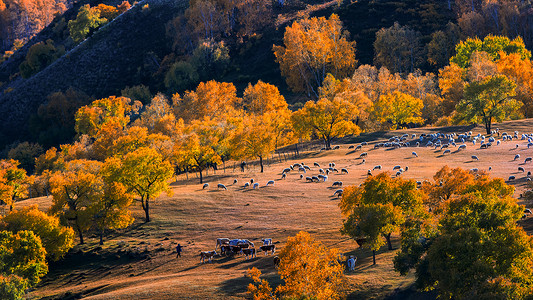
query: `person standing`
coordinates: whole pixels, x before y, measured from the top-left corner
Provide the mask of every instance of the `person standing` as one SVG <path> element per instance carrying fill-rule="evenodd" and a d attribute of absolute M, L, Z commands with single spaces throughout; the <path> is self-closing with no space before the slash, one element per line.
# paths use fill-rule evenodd
<path fill-rule="evenodd" d="M 180 258 L 181 257 L 181 253 L 183 250 L 183 246 L 182 246 L 178 243 L 177 247 L 176 245 L 177 258 Z"/>

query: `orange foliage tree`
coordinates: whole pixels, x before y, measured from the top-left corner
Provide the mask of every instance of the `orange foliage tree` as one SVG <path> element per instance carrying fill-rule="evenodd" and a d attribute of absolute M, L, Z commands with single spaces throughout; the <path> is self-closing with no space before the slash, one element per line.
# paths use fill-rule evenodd
<path fill-rule="evenodd" d="M 342 299 L 344 296 L 344 292 L 346 281 L 343 271 L 343 266 L 337 261 L 340 257 L 340 252 L 336 249 L 327 248 L 324 244 L 315 240 L 308 232 L 300 231 L 296 236 L 288 238 L 287 243 L 279 255 L 280 261 L 278 272 L 285 284 L 278 286 L 274 291 L 270 286 L 268 282 L 259 278 L 261 273 L 258 269 L 254 268 L 248 270 L 249 275 L 255 283 L 248 286 L 248 292 L 252 294 L 254 299 L 284 299 L 288 298 L 293 299 Z"/>
<path fill-rule="evenodd" d="M 348 76 L 353 70 L 355 63 L 355 42 L 349 42 L 342 30 L 342 23 L 337 15 L 332 14 L 329 19 L 322 17 L 307 18 L 294 22 L 291 26 L 286 28 L 284 36 L 284 46 L 274 46 L 273 50 L 280 67 L 282 75 L 286 78 L 287 84 L 295 91 L 306 91 L 309 96 L 318 97 L 318 89 L 329 72 L 336 78 L 342 78 Z"/>

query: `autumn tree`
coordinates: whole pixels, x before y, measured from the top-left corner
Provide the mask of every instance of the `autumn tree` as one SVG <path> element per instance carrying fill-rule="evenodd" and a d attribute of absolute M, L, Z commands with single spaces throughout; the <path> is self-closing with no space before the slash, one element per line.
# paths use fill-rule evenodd
<path fill-rule="evenodd" d="M 35 286 L 48 271 L 48 267 L 46 261 L 46 251 L 42 246 L 41 239 L 31 231 L 26 230 L 15 233 L 8 231 L 0 231 L 0 260 L 3 264 L 0 264 L 0 290 L 2 294 L 12 295 L 22 293 L 27 288 Z M 7 286 L 17 289 L 22 288 L 22 291 L 7 290 Z"/>
<path fill-rule="evenodd" d="M 495 121 L 499 122 L 508 119 L 514 114 L 516 118 L 516 112 L 520 109 L 521 105 L 518 101 L 514 100 L 516 84 L 503 75 L 499 75 L 490 77 L 480 82 L 472 82 L 465 87 L 464 98 L 457 106 L 458 118 L 468 121 L 475 121 L 479 120 L 484 123 L 487 134 L 490 134 L 492 122 Z"/>
<path fill-rule="evenodd" d="M 354 121 L 359 112 L 357 107 L 348 101 L 340 99 L 328 100 L 322 99 L 316 102 L 312 101 L 306 102 L 305 106 L 292 114 L 291 121 L 296 132 L 303 137 L 308 137 L 312 134 L 320 138 L 324 141 L 326 149 L 331 149 L 331 138 L 342 137 L 349 134 L 356 134 L 360 132 L 360 128 L 354 123 Z"/>
<path fill-rule="evenodd" d="M 370 114 L 372 118 L 384 124 L 390 124 L 392 128 L 409 126 L 410 123 L 419 124 L 425 121 L 421 118 L 422 110 L 424 105 L 422 100 L 401 92 L 397 91 L 390 94 L 382 95 L 377 102 L 375 102 L 371 110 Z"/>
<path fill-rule="evenodd" d="M 35 166 L 35 158 L 41 155 L 44 151 L 42 146 L 36 143 L 22 142 L 17 145 L 13 148 L 9 150 L 8 154 L 8 158 L 16 161 L 20 162 L 20 167 L 27 171 L 30 175 L 33 171 Z"/>
<path fill-rule="evenodd" d="M 26 197 L 27 193 L 27 184 L 28 184 L 26 171 L 18 167 L 19 165 L 18 161 L 13 160 L 0 160 L 0 200 L 2 204 L 9 206 L 10 211 L 12 211 L 15 202 L 19 199 Z"/>
<path fill-rule="evenodd" d="M 106 159 L 103 172 L 104 176 L 111 182 L 117 182 L 123 184 L 128 192 L 140 197 L 141 205 L 145 213 L 145 221 L 150 222 L 150 203 L 163 192 L 171 193 L 168 181 L 174 173 L 172 166 L 168 161 L 164 161 L 162 156 L 154 149 L 146 147 L 141 147 L 125 155 L 121 158 L 117 157 L 113 157 Z M 120 193 L 116 191 L 112 191 L 112 195 L 106 200 L 113 201 L 116 205 L 125 206 L 124 199 L 119 198 Z"/>
<path fill-rule="evenodd" d="M 267 156 L 275 150 L 276 142 L 276 133 L 272 121 L 272 117 L 270 113 L 262 115 L 250 115 L 244 117 L 233 138 L 232 144 L 234 145 L 233 152 L 236 157 L 253 158 L 259 158 L 261 173 L 263 172 L 263 158 Z"/>
<path fill-rule="evenodd" d="M 67 163 L 64 171 L 55 173 L 50 179 L 50 186 L 53 197 L 53 204 L 49 211 L 58 214 L 67 222 L 73 226 L 79 236 L 80 244 L 84 244 L 84 232 L 88 230 L 92 224 L 91 206 L 101 190 L 103 185 L 103 180 L 99 173 L 102 166 L 101 162 L 86 160 L 74 160 Z"/>
<path fill-rule="evenodd" d="M 174 112 L 177 119 L 181 118 L 187 123 L 195 119 L 202 119 L 205 117 L 209 117 L 213 119 L 220 118 L 224 118 L 234 113 L 235 109 L 240 101 L 236 94 L 236 87 L 231 83 L 212 81 L 199 83 L 195 91 L 188 91 L 181 97 L 177 93 L 172 97 Z"/>
<path fill-rule="evenodd" d="M 516 99 L 523 103 L 523 111 L 526 118 L 533 116 L 533 101 L 531 95 L 533 95 L 533 63 L 528 59 L 524 59 L 517 53 L 509 54 L 501 53 L 500 58 L 496 63 L 498 73 L 502 74 L 513 80 L 517 85 L 516 90 Z"/>
<path fill-rule="evenodd" d="M 275 135 L 275 147 L 277 148 L 285 145 L 292 138 L 292 129 L 290 125 L 290 117 L 291 113 L 286 102 L 284 97 L 280 94 L 278 89 L 276 86 L 260 81 L 258 81 L 255 85 L 249 84 L 245 90 L 243 95 L 242 104 L 244 110 L 252 114 L 264 116 L 270 123 L 270 128 Z"/>
<path fill-rule="evenodd" d="M 134 197 L 128 193 L 125 186 L 117 182 L 104 182 L 104 187 L 102 191 L 91 206 L 91 210 L 96 229 L 100 239 L 100 245 L 103 245 L 103 237 L 105 236 L 106 230 L 113 229 L 120 229 L 125 228 L 131 224 L 134 220 L 128 208 L 130 207 Z"/>
<path fill-rule="evenodd" d="M 340 299 L 344 298 L 344 291 L 346 282 L 343 272 L 343 267 L 338 261 L 341 253 L 336 249 L 329 249 L 322 243 L 314 239 L 309 233 L 301 231 L 295 237 L 289 237 L 286 245 L 279 254 L 280 262 L 278 272 L 284 284 L 280 285 L 273 291 L 268 282 L 264 280 L 259 279 L 261 272 L 255 268 L 248 270 L 249 274 L 257 285 L 251 284 L 248 287 L 248 292 L 252 294 L 255 299 L 283 299 L 287 298 L 296 299 Z"/>
<path fill-rule="evenodd" d="M 217 145 L 224 145 L 225 143 L 222 139 L 225 125 L 210 118 L 205 118 L 202 120 L 195 120 L 185 127 L 183 134 L 177 144 L 177 155 L 180 165 L 188 166 L 198 171 L 200 176 L 200 183 L 203 183 L 203 177 L 202 173 L 211 163 L 218 163 L 222 160 L 220 154 L 217 150 Z"/>
<path fill-rule="evenodd" d="M 374 63 L 379 66 L 384 66 L 393 72 L 403 73 L 412 72 L 422 64 L 421 55 L 423 49 L 420 42 L 420 33 L 406 26 L 401 26 L 396 22 L 394 25 L 388 28 L 381 28 L 376 34 L 376 39 L 374 43 L 374 53 L 375 51 Z"/>
<path fill-rule="evenodd" d="M 342 23 L 337 15 L 332 14 L 329 19 L 322 17 L 307 18 L 294 22 L 291 26 L 286 28 L 284 36 L 284 46 L 274 46 L 273 50 L 280 67 L 282 74 L 293 91 L 306 91 L 308 96 L 318 97 L 318 89 L 329 72 L 336 78 L 342 78 L 348 76 L 352 71 L 355 64 L 355 42 L 349 42 L 346 36 L 342 31 Z"/>
<path fill-rule="evenodd" d="M 362 239 L 366 242 L 362 245 L 373 250 L 374 263 L 375 265 L 375 253 L 386 241 L 389 249 L 392 250 L 391 233 L 398 231 L 405 219 L 412 217 L 424 218 L 425 214 L 422 204 L 425 195 L 417 189 L 415 181 L 398 178 L 391 178 L 388 173 L 381 173 L 376 176 L 368 177 L 360 187 L 351 186 L 344 189 L 343 196 L 339 204 L 342 213 L 347 218 L 344 222 L 341 232 L 355 239 Z"/>
<path fill-rule="evenodd" d="M 0 230 L 6 230 L 15 233 L 26 230 L 31 231 L 40 238 L 42 244 L 46 251 L 47 258 L 53 260 L 57 260 L 61 258 L 73 247 L 75 234 L 71 228 L 60 225 L 59 217 L 48 215 L 42 211 L 41 212 L 35 204 L 34 206 L 25 207 L 19 210 L 15 210 L 0 218 Z"/>

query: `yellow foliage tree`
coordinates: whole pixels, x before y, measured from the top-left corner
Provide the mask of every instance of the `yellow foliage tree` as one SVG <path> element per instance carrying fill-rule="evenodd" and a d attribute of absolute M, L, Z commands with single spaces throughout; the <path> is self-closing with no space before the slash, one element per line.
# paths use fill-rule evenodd
<path fill-rule="evenodd" d="M 171 193 L 168 180 L 173 176 L 174 170 L 170 162 L 163 160 L 163 157 L 154 149 L 146 147 L 141 147 L 121 157 L 114 157 L 106 159 L 103 172 L 104 176 L 108 182 L 117 182 L 121 183 L 126 187 L 127 191 L 140 197 L 141 205 L 145 213 L 145 221 L 150 222 L 150 201 L 159 196 L 162 192 Z M 118 203 L 124 202 L 124 199 L 114 198 L 112 200 Z M 116 191 L 114 193 L 118 195 Z"/>
<path fill-rule="evenodd" d="M 377 102 L 375 102 L 370 114 L 372 118 L 383 124 L 389 124 L 391 128 L 404 127 L 409 126 L 409 123 L 414 123 L 419 124 L 425 122 L 421 117 L 423 106 L 423 102 L 422 100 L 401 92 L 396 91 L 391 94 L 382 95 Z"/>
<path fill-rule="evenodd" d="M 37 205 L 23 208 L 20 210 L 14 210 L 0 219 L 0 230 L 6 230 L 14 233 L 25 230 L 31 231 L 41 239 L 43 247 L 45 248 L 47 257 L 52 260 L 57 260 L 61 258 L 73 247 L 75 234 L 72 228 L 61 226 L 59 218 L 55 216 L 48 215 L 38 209 Z"/>
<path fill-rule="evenodd" d="M 50 179 L 50 186 L 53 197 L 53 204 L 50 210 L 53 213 L 57 213 L 69 223 L 72 224 L 78 235 L 80 240 L 80 244 L 84 244 L 84 232 L 90 228 L 92 222 L 91 207 L 94 201 L 98 196 L 103 187 L 103 179 L 99 174 L 102 164 L 101 162 L 86 160 L 74 160 L 67 163 L 64 171 L 55 173 Z"/>
<path fill-rule="evenodd" d="M 339 99 L 335 99 L 331 101 L 326 99 L 322 99 L 316 102 L 312 101 L 307 101 L 304 107 L 293 113 L 291 117 L 291 121 L 294 129 L 302 138 L 307 138 L 313 135 L 323 139 L 326 149 L 331 149 L 331 139 L 337 137 L 342 137 L 349 134 L 359 134 L 360 128 L 353 122 L 359 112 L 356 106 L 346 100 Z"/>
<path fill-rule="evenodd" d="M 276 134 L 272 120 L 271 112 L 263 115 L 250 115 L 244 117 L 233 138 L 232 146 L 234 147 L 233 152 L 236 157 L 253 158 L 259 158 L 261 172 L 263 172 L 263 158 L 275 150 L 276 142 Z"/>
<path fill-rule="evenodd" d="M 355 42 L 349 42 L 342 30 L 342 23 L 336 14 L 332 14 L 329 19 L 322 17 L 307 18 L 294 22 L 291 26 L 286 28 L 284 36 L 284 46 L 274 46 L 273 50 L 280 67 L 282 75 L 286 77 L 287 84 L 295 91 L 306 91 L 309 96 L 318 97 L 318 89 L 329 72 L 336 78 L 342 78 L 348 76 L 353 70 L 355 63 Z"/>
<path fill-rule="evenodd" d="M 259 279 L 260 271 L 255 268 L 248 271 L 255 283 L 259 283 L 259 285 L 250 284 L 247 291 L 252 294 L 255 299 L 316 299 L 320 300 L 324 299 L 340 299 L 344 298 L 344 291 L 346 282 L 343 271 L 344 267 L 339 263 L 340 253 L 337 249 L 329 249 L 322 243 L 313 239 L 309 233 L 301 231 L 295 237 L 289 237 L 286 245 L 279 255 L 280 261 L 278 272 L 284 284 L 277 287 L 273 293 L 267 281 Z"/>
<path fill-rule="evenodd" d="M 0 200 L 3 205 L 8 205 L 11 212 L 13 209 L 13 205 L 17 199 L 21 199 L 27 196 L 28 178 L 25 170 L 18 167 L 19 164 L 18 161 L 13 160 L 0 160 Z"/>

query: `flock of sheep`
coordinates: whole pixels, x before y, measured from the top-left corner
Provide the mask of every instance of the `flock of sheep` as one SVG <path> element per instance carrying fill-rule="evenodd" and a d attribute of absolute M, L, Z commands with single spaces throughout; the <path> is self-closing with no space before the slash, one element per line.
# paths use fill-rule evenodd
<path fill-rule="evenodd" d="M 505 132 L 501 134 L 497 128 L 487 137 L 481 134 L 474 135 L 470 132 L 460 133 L 440 133 L 422 134 L 418 137 L 416 134 L 395 136 L 384 142 L 378 142 L 374 144 L 373 149 L 388 148 L 420 147 L 431 148 L 435 150 L 443 150 L 442 156 L 452 155 L 457 152 L 464 151 L 467 147 L 467 143 L 471 143 L 474 146 L 479 145 L 479 149 L 488 149 L 494 146 L 498 146 L 504 142 L 510 142 L 514 140 L 527 141 L 527 148 L 533 147 L 533 134 L 529 133 L 520 134 L 516 130 L 513 135 Z M 336 163 L 330 162 L 327 166 L 322 166 L 317 162 L 313 162 L 314 171 L 318 171 L 318 174 L 307 175 L 313 171 L 310 166 L 303 163 L 296 163 L 285 168 L 281 172 L 281 180 L 286 179 L 288 174 L 297 172 L 300 180 L 307 182 L 326 182 L 332 174 L 341 175 L 349 173 L 348 167 L 344 167 L 337 169 Z M 409 170 L 408 166 L 403 167 L 399 165 L 395 165 L 392 169 L 396 177 L 400 176 Z M 358 145 L 350 145 L 347 149 L 352 150 L 349 154 L 359 151 L 363 151 L 363 147 L 368 145 L 368 142 L 363 142 Z M 250 178 L 242 187 L 255 189 L 259 188 L 259 183 Z M 369 152 L 362 152 L 357 159 L 361 159 L 359 165 L 365 164 Z M 382 165 L 377 165 L 365 172 L 367 176 L 372 176 L 372 172 L 376 170 L 382 170 Z M 342 181 L 334 181 L 331 187 L 343 187 Z M 228 190 L 227 185 L 218 182 L 217 189 Z M 343 190 L 338 188 L 333 195 L 338 197 L 342 196 Z M 471 161 L 478 161 L 481 159 L 476 155 L 471 155 Z M 265 186 L 271 186 L 275 185 L 275 180 L 269 180 Z M 524 167 L 518 166 L 518 172 L 526 173 Z M 532 157 L 525 157 L 524 164 L 532 161 Z M 413 158 L 419 158 L 419 154 L 415 151 L 412 151 Z M 508 181 L 516 180 L 516 176 L 510 174 Z M 520 160 L 520 154 L 515 154 L 513 161 Z M 527 172 L 526 180 L 531 181 L 531 172 Z M 203 184 L 203 189 L 209 189 L 209 183 Z M 469 170 L 475 173 L 479 171 L 476 167 Z M 238 183 L 237 178 L 232 181 L 234 185 Z M 513 149 L 518 149 L 520 144 L 516 144 Z M 332 149 L 340 149 L 340 146 L 336 146 Z M 488 171 L 492 171 L 492 167 L 488 166 Z M 452 152 L 453 148 L 457 149 Z"/>

